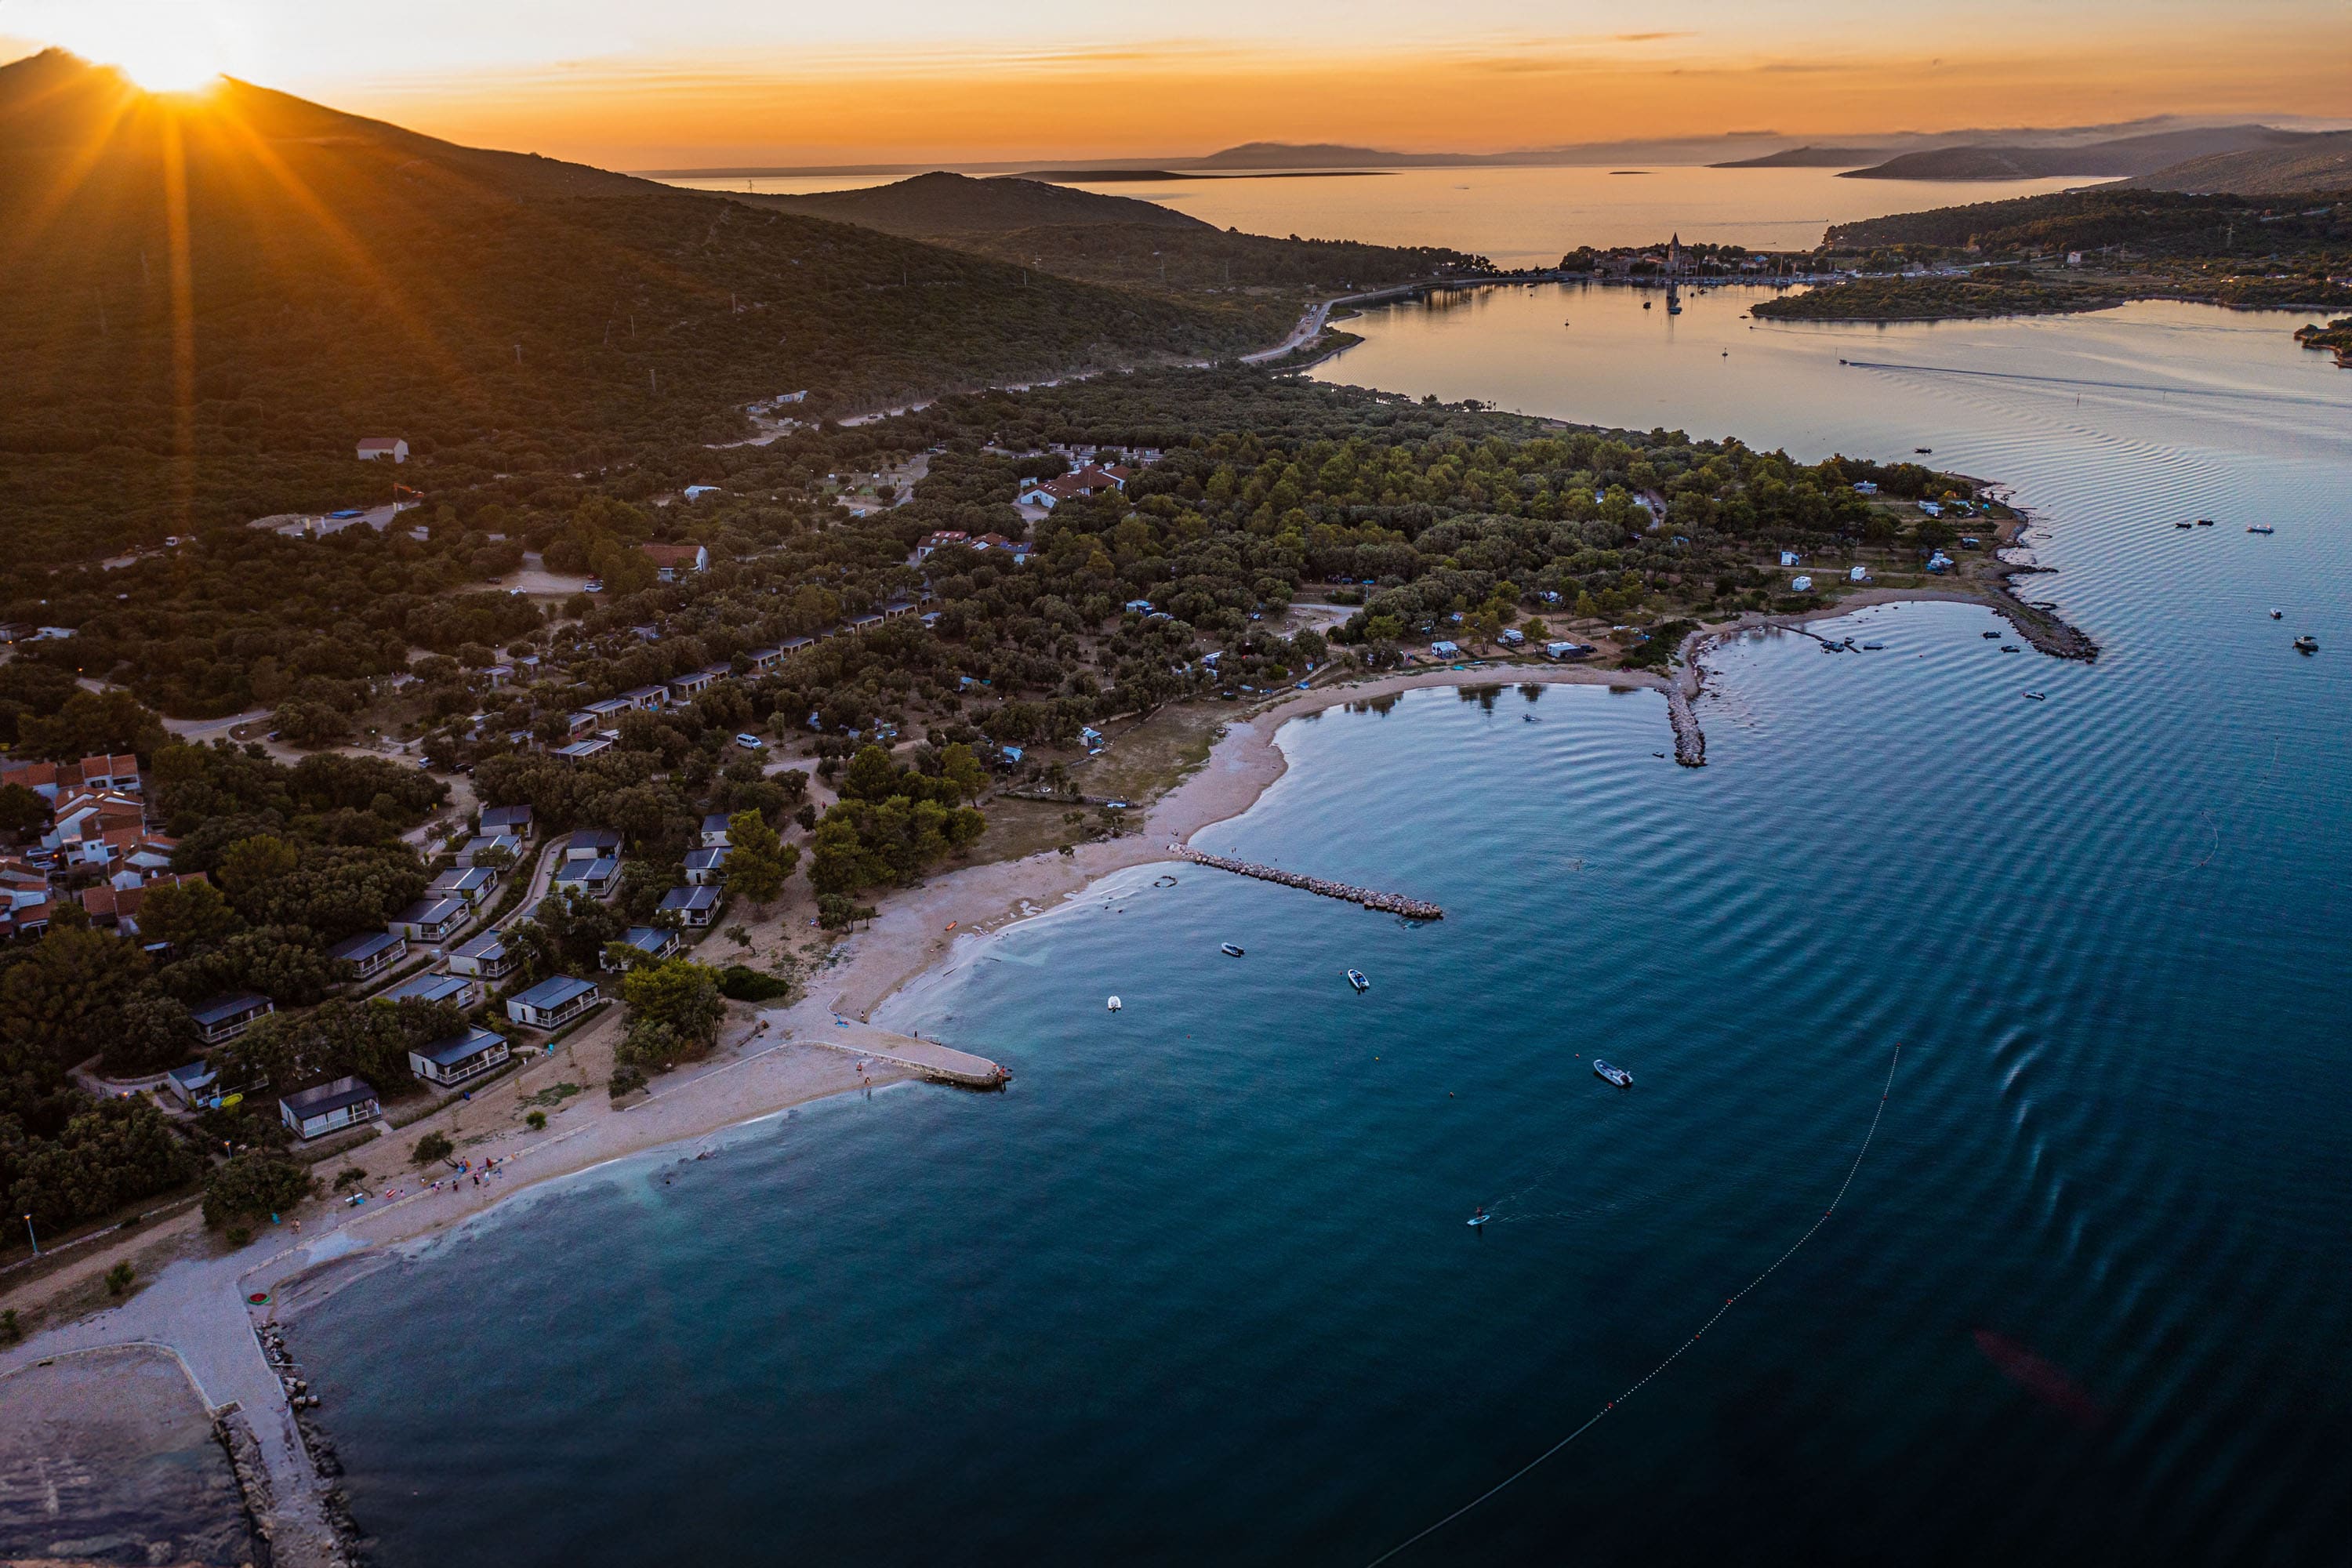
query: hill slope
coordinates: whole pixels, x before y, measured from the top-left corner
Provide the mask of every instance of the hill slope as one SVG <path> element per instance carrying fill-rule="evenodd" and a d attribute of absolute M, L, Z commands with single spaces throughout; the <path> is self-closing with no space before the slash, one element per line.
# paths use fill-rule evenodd
<path fill-rule="evenodd" d="M 2063 146 L 1985 144 L 1944 147 L 1904 153 L 1873 167 L 1853 170 L 1841 177 L 1869 179 L 1970 180 L 2079 176 L 2123 177 L 2148 174 L 2186 159 L 2284 144 L 2303 139 L 2297 134 L 2255 124 L 2175 131 Z"/>
<path fill-rule="evenodd" d="M 1113 223 L 1208 230 L 1212 226 L 1154 203 L 1087 192 L 1031 178 L 979 178 L 935 171 L 878 187 L 763 199 L 762 205 L 901 235 L 926 236 L 1010 231 L 1041 226 Z"/>
<path fill-rule="evenodd" d="M 1485 268 L 1484 259 L 1439 247 L 1403 247 L 1250 235 L 1220 228 L 1154 203 L 1071 189 L 1032 179 L 932 173 L 877 188 L 807 195 L 743 195 L 730 200 L 826 216 L 989 256 L 1009 264 L 1181 301 L 1213 311 L 1265 342 L 1278 339 L 1298 314 L 1299 295 L 1339 288 L 1366 289 Z"/>
<path fill-rule="evenodd" d="M 470 150 L 235 82 L 191 103 L 143 94 L 114 74 L 53 52 L 0 68 L 0 504 L 18 565 L 268 513 L 389 500 L 394 473 L 353 459 L 362 437 L 403 436 L 421 458 L 396 477 L 421 487 L 497 472 L 565 472 L 626 461 L 652 464 L 743 429 L 741 405 L 806 387 L 814 411 L 991 379 L 1255 345 L 1244 325 L 1170 300 L 1126 295 L 856 227 L 741 205 L 531 155 Z"/>
<path fill-rule="evenodd" d="M 2286 195 L 2301 192 L 2352 190 L 2352 132 L 2317 133 L 2277 145 L 2192 158 L 2127 182 L 2134 188 L 2233 194 L 2251 196 Z"/>

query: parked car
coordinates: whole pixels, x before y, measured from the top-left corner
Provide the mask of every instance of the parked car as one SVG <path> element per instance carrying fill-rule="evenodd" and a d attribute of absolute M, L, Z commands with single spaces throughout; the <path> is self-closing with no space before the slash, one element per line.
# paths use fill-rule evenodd
<path fill-rule="evenodd" d="M 736 734 L 733 738 L 737 744 L 746 750 L 755 752 L 764 750 L 764 742 L 761 738 L 754 734 L 744 732 Z"/>

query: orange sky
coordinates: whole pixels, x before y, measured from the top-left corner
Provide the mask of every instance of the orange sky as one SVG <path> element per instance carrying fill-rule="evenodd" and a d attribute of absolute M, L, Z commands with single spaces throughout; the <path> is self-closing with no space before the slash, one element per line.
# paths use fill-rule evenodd
<path fill-rule="evenodd" d="M 1624 32 L 1628 11 L 1593 0 L 1451 0 L 1444 16 L 1397 0 L 1305 0 L 1277 15 L 1247 0 L 1192 0 L 1181 9 L 1044 0 L 1013 16 L 925 0 L 876 0 L 819 15 L 738 0 L 678 0 L 658 12 L 613 0 L 215 0 L 158 13 L 151 0 L 20 0 L 1 15 L 21 48 L 54 40 L 100 59 L 143 55 L 166 71 L 203 64 L 470 143 L 525 148 L 620 168 L 1173 155 L 1256 139 L 1340 141 L 1410 150 L 1484 151 L 1765 128 L 1812 138 L 1878 131 L 2096 123 L 2164 113 L 2352 117 L 2352 13 L 2337 0 L 2250 0 L 2231 9 L 2164 0 L 1915 0 L 1902 8 L 1847 0 L 1766 7 L 1733 0 L 1659 0 L 1634 15 L 1646 30 Z"/>

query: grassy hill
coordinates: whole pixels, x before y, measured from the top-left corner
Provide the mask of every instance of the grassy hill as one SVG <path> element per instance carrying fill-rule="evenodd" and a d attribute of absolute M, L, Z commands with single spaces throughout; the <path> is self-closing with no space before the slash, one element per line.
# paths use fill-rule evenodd
<path fill-rule="evenodd" d="M 0 498 L 16 565 L 109 550 L 267 513 L 383 501 L 395 478 L 430 489 L 500 473 L 568 474 L 696 448 L 743 430 L 742 405 L 803 387 L 819 413 L 985 380 L 1256 346 L 1255 324 L 1166 299 L 1123 293 L 865 228 L 727 201 L 532 155 L 467 149 L 241 83 L 188 100 L 144 94 L 117 75 L 52 51 L 0 68 Z M 417 458 L 400 472 L 354 460 L 353 444 L 368 435 L 406 437 Z"/>
<path fill-rule="evenodd" d="M 1832 225 L 1822 248 L 1835 255 L 1907 246 L 1955 248 L 1973 244 L 1987 256 L 2030 249 L 2092 252 L 2123 247 L 2144 256 L 2254 258 L 2352 248 L 2352 209 L 2322 197 L 2293 201 L 2262 201 L 2225 195 L 2203 195 L 2142 191 L 2114 185 L 1995 202 L 1971 204 Z"/>
<path fill-rule="evenodd" d="M 2127 182 L 2135 187 L 2158 190 L 2222 193 L 2251 196 L 2273 196 L 2305 192 L 2352 190 L 2352 131 L 2316 133 L 2270 146 L 2191 158 Z"/>
<path fill-rule="evenodd" d="M 1012 265 L 1153 296 L 1213 312 L 1238 331 L 1265 341 L 1278 339 L 1297 319 L 1303 297 L 1343 288 L 1366 289 L 1486 268 L 1484 258 L 1440 247 L 1397 247 L 1339 241 L 1248 235 L 1214 226 L 1158 204 L 1061 187 L 1037 180 L 934 173 L 870 189 L 809 195 L 732 198 L 833 218 L 983 254 Z"/>

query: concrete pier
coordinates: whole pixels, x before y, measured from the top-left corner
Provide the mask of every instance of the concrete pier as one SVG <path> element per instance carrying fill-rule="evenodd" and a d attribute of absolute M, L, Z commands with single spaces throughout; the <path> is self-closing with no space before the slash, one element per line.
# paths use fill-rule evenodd
<path fill-rule="evenodd" d="M 1384 912 L 1395 913 L 1412 920 L 1433 921 L 1444 918 L 1443 909 L 1436 904 L 1279 869 L 1267 866 L 1204 854 L 1183 846 L 1171 844 L 1170 852 L 1189 862 L 1299 889 Z"/>
<path fill-rule="evenodd" d="M 1001 1089 L 1013 1076 L 1009 1069 L 992 1060 L 933 1042 L 898 1034 L 851 1019 L 841 1018 L 792 1038 L 856 1056 L 886 1061 L 931 1080 L 973 1089 Z M 782 1013 L 768 1014 L 781 1035 L 784 1029 Z"/>

